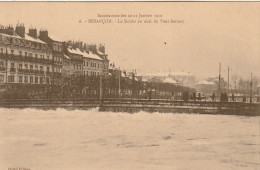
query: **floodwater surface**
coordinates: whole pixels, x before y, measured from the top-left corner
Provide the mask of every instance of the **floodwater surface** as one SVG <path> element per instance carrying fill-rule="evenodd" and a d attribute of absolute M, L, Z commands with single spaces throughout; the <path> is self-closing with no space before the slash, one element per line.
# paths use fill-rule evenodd
<path fill-rule="evenodd" d="M 214 115 L 159 113 L 151 113 L 141 112 L 133 114 L 125 113 L 100 112 L 96 109 L 86 111 L 82 110 L 76 110 L 70 111 L 62 109 L 43 111 L 45 110 L 27 109 L 0 109 L 0 169 L 17 168 L 21 168 L 33 170 L 73 170 L 98 169 L 102 170 L 107 169 L 127 169 L 131 170 L 136 169 L 163 170 L 174 169 L 260 169 L 260 117 L 233 116 L 223 115 Z"/>

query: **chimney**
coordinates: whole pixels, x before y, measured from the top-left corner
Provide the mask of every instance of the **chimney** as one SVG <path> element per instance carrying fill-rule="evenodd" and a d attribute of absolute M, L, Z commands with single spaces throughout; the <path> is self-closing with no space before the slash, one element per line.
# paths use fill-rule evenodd
<path fill-rule="evenodd" d="M 12 26 L 10 24 L 9 26 L 4 28 L 3 31 L 4 34 L 13 35 L 14 30 Z"/>
<path fill-rule="evenodd" d="M 4 33 L 4 26 L 0 25 L 0 33 Z"/>
<path fill-rule="evenodd" d="M 17 25 L 16 28 L 16 32 L 20 37 L 24 38 L 25 36 L 25 28 L 23 24 L 19 24 L 21 25 Z"/>
<path fill-rule="evenodd" d="M 33 38 L 37 39 L 38 35 L 37 37 L 37 29 L 36 28 L 32 29 L 34 28 L 30 28 L 29 31 L 29 36 L 33 37 Z"/>
<path fill-rule="evenodd" d="M 48 42 L 48 31 L 46 30 L 40 30 L 39 35 L 40 33 L 39 38 L 40 39 L 45 42 Z"/>

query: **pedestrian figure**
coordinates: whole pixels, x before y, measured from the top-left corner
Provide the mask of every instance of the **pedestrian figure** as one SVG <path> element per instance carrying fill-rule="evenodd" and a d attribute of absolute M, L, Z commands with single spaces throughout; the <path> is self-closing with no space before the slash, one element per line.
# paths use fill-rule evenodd
<path fill-rule="evenodd" d="M 172 91 L 172 95 L 171 99 L 175 100 L 174 99 L 174 94 L 175 96 L 174 91 Z"/>
<path fill-rule="evenodd" d="M 235 102 L 235 96 L 233 92 L 232 95 L 232 101 Z"/>
<path fill-rule="evenodd" d="M 226 100 L 226 96 L 225 93 L 221 93 L 220 97 L 220 101 L 223 102 L 227 101 Z"/>
<path fill-rule="evenodd" d="M 186 103 L 189 99 L 189 92 L 185 91 L 183 93 L 183 99 Z"/>
<path fill-rule="evenodd" d="M 193 100 L 196 101 L 196 92 L 194 92 L 193 95 Z"/>
<path fill-rule="evenodd" d="M 198 95 L 198 99 L 200 102 L 201 98 L 201 93 L 199 93 Z"/>
<path fill-rule="evenodd" d="M 228 102 L 228 97 L 227 93 L 224 93 L 224 98 L 225 102 Z"/>
<path fill-rule="evenodd" d="M 151 100 L 152 96 L 152 90 L 150 88 L 149 95 L 149 100 Z"/>
<path fill-rule="evenodd" d="M 216 97 L 214 92 L 212 95 L 212 101 L 215 101 L 215 97 Z"/>

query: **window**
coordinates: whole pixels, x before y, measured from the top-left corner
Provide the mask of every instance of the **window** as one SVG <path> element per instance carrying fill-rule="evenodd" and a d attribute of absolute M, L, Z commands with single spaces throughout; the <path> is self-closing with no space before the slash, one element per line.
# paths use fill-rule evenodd
<path fill-rule="evenodd" d="M 22 69 L 22 64 L 19 64 L 19 69 Z"/>
<path fill-rule="evenodd" d="M 38 54 L 35 54 L 35 58 L 38 58 Z"/>
<path fill-rule="evenodd" d="M 14 82 L 14 76 L 8 76 L 8 82 Z"/>
<path fill-rule="evenodd" d="M 14 63 L 11 63 L 11 68 L 14 68 Z"/>
<path fill-rule="evenodd" d="M 19 76 L 19 83 L 22 83 L 23 77 L 21 76 Z"/>
<path fill-rule="evenodd" d="M 4 80 L 4 75 L 0 75 L 0 82 L 3 82 Z"/>
<path fill-rule="evenodd" d="M 38 65 L 35 65 L 35 70 L 38 70 Z"/>
<path fill-rule="evenodd" d="M 40 84 L 43 84 L 43 79 L 44 78 L 40 77 Z"/>
<path fill-rule="evenodd" d="M 25 56 L 27 56 L 27 52 L 25 52 Z"/>
<path fill-rule="evenodd" d="M 40 71 L 43 71 L 43 66 L 40 66 Z"/>
<path fill-rule="evenodd" d="M 23 65 L 25 66 L 25 69 L 28 69 L 28 64 Z"/>
<path fill-rule="evenodd" d="M 3 68 L 4 66 L 4 62 L 0 62 L 0 68 Z"/>
<path fill-rule="evenodd" d="M 83 63 L 83 66 L 85 66 L 85 60 Z"/>
<path fill-rule="evenodd" d="M 1 48 L 1 52 L 3 55 L 3 48 Z"/>
<path fill-rule="evenodd" d="M 33 70 L 33 65 L 30 65 L 30 70 Z"/>
<path fill-rule="evenodd" d="M 31 75 L 30 79 L 30 83 L 33 83 L 33 77 Z"/>
<path fill-rule="evenodd" d="M 38 77 L 35 77 L 35 82 L 37 85 L 38 81 Z"/>
<path fill-rule="evenodd" d="M 50 70 L 48 66 L 47 68 L 47 72 L 51 71 Z"/>
<path fill-rule="evenodd" d="M 88 67 L 88 63 L 87 61 L 87 65 Z"/>
<path fill-rule="evenodd" d="M 14 50 L 11 50 L 11 54 L 13 55 L 14 54 Z"/>
<path fill-rule="evenodd" d="M 22 51 L 19 51 L 20 56 L 22 56 Z"/>
<path fill-rule="evenodd" d="M 28 83 L 28 77 L 26 75 L 24 78 L 24 82 L 27 83 Z"/>

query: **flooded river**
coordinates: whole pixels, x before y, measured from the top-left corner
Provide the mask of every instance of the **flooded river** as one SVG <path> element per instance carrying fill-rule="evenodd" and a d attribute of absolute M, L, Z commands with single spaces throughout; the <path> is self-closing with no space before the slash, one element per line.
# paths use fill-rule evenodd
<path fill-rule="evenodd" d="M 260 169 L 260 117 L 255 117 L 219 115 L 214 115 L 158 113 L 149 113 L 141 112 L 133 114 L 125 113 L 100 112 L 96 109 L 87 111 L 79 110 L 70 111 L 62 109 L 48 111 L 32 109 L 0 109 L 0 169 L 17 168 L 21 168 L 33 170 L 70 170 L 75 169 L 79 170 L 92 169 L 127 169 L 131 170 L 136 169 L 164 169 L 236 169 Z"/>

